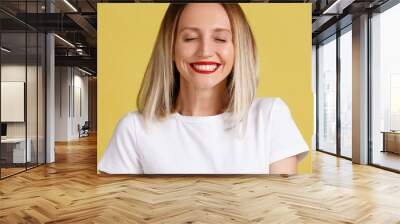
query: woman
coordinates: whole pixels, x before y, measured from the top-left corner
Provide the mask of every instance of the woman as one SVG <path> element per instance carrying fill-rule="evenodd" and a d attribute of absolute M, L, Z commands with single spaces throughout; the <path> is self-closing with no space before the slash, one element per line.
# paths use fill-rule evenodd
<path fill-rule="evenodd" d="M 151 173 L 156 174 L 269 174 L 295 174 L 298 161 L 306 155 L 308 148 L 294 122 L 286 105 L 278 98 L 266 98 L 254 99 L 258 80 L 257 58 L 255 42 L 249 25 L 243 12 L 238 4 L 198 3 L 189 4 L 171 4 L 164 16 L 152 55 L 146 71 L 138 97 L 138 112 L 131 112 L 120 121 L 109 144 L 98 166 L 99 171 L 115 174 Z"/>

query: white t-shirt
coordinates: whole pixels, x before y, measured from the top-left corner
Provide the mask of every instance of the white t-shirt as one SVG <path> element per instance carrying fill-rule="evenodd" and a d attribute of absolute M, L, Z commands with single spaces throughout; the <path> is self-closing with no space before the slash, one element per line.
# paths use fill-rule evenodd
<path fill-rule="evenodd" d="M 241 174 L 269 174 L 269 164 L 297 154 L 300 161 L 308 153 L 308 147 L 291 116 L 289 109 L 280 98 L 256 98 L 249 109 L 246 135 L 241 139 L 237 138 L 233 131 L 225 131 L 224 120 L 227 113 L 211 116 L 184 116 L 178 113 L 171 114 L 166 120 L 152 124 L 150 129 L 145 130 L 142 114 L 132 111 L 119 121 L 112 138 L 98 166 L 98 170 L 112 174 Z"/>

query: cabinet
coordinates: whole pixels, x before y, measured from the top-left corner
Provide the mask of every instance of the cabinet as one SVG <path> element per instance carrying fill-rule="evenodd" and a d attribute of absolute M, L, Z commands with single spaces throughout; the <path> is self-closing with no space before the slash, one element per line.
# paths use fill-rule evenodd
<path fill-rule="evenodd" d="M 388 132 L 382 132 L 383 134 L 383 152 L 390 152 L 400 154 L 400 132 L 395 132 L 392 131 Z"/>
<path fill-rule="evenodd" d="M 32 142 L 30 138 L 29 137 L 25 143 L 25 138 L 8 138 L 6 139 L 2 139 L 1 142 L 1 150 L 2 150 L 1 154 L 2 160 L 5 160 L 5 163 L 20 163 L 31 162 L 32 154 L 31 155 L 31 150 Z M 27 147 L 25 152 L 25 145 L 27 141 Z"/>

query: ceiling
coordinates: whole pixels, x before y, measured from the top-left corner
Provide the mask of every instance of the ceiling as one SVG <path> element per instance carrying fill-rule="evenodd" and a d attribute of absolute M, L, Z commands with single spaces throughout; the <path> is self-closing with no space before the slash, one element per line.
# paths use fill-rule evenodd
<path fill-rule="evenodd" d="M 45 0 L 0 0 L 0 18 L 2 34 L 2 45 L 8 44 L 8 48 L 12 47 L 16 52 L 25 53 L 23 47 L 25 43 L 24 33 L 26 28 L 31 31 L 48 32 L 55 32 L 60 38 L 55 38 L 56 50 L 56 65 L 80 66 L 96 72 L 97 62 L 96 64 L 97 50 L 96 46 L 97 40 L 97 3 L 105 2 L 122 3 L 147 2 L 167 2 L 163 0 L 156 1 L 112 0 L 47 0 L 47 5 Z M 312 3 L 313 43 L 318 42 L 335 32 L 337 28 L 337 21 L 341 20 L 340 26 L 345 26 L 351 23 L 351 17 L 361 13 L 376 8 L 388 0 L 286 0 L 251 0 L 249 1 L 236 1 L 239 2 L 258 2 L 281 3 Z M 33 40 L 28 46 L 27 52 L 33 52 L 37 44 Z M 173 2 L 187 2 L 182 0 L 176 0 Z M 210 2 L 210 0 L 204 0 L 201 2 Z M 70 44 L 67 43 L 61 39 L 67 40 Z M 229 0 L 230 3 L 235 1 Z"/>

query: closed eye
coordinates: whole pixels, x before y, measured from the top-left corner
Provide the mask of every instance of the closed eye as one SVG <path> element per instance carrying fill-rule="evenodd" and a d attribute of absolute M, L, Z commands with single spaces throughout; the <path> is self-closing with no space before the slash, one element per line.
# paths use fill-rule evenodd
<path fill-rule="evenodd" d="M 198 38 L 185 38 L 184 41 L 187 42 L 193 41 L 194 40 Z"/>
<path fill-rule="evenodd" d="M 217 38 L 216 41 L 225 43 L 227 41 L 224 39 Z"/>

